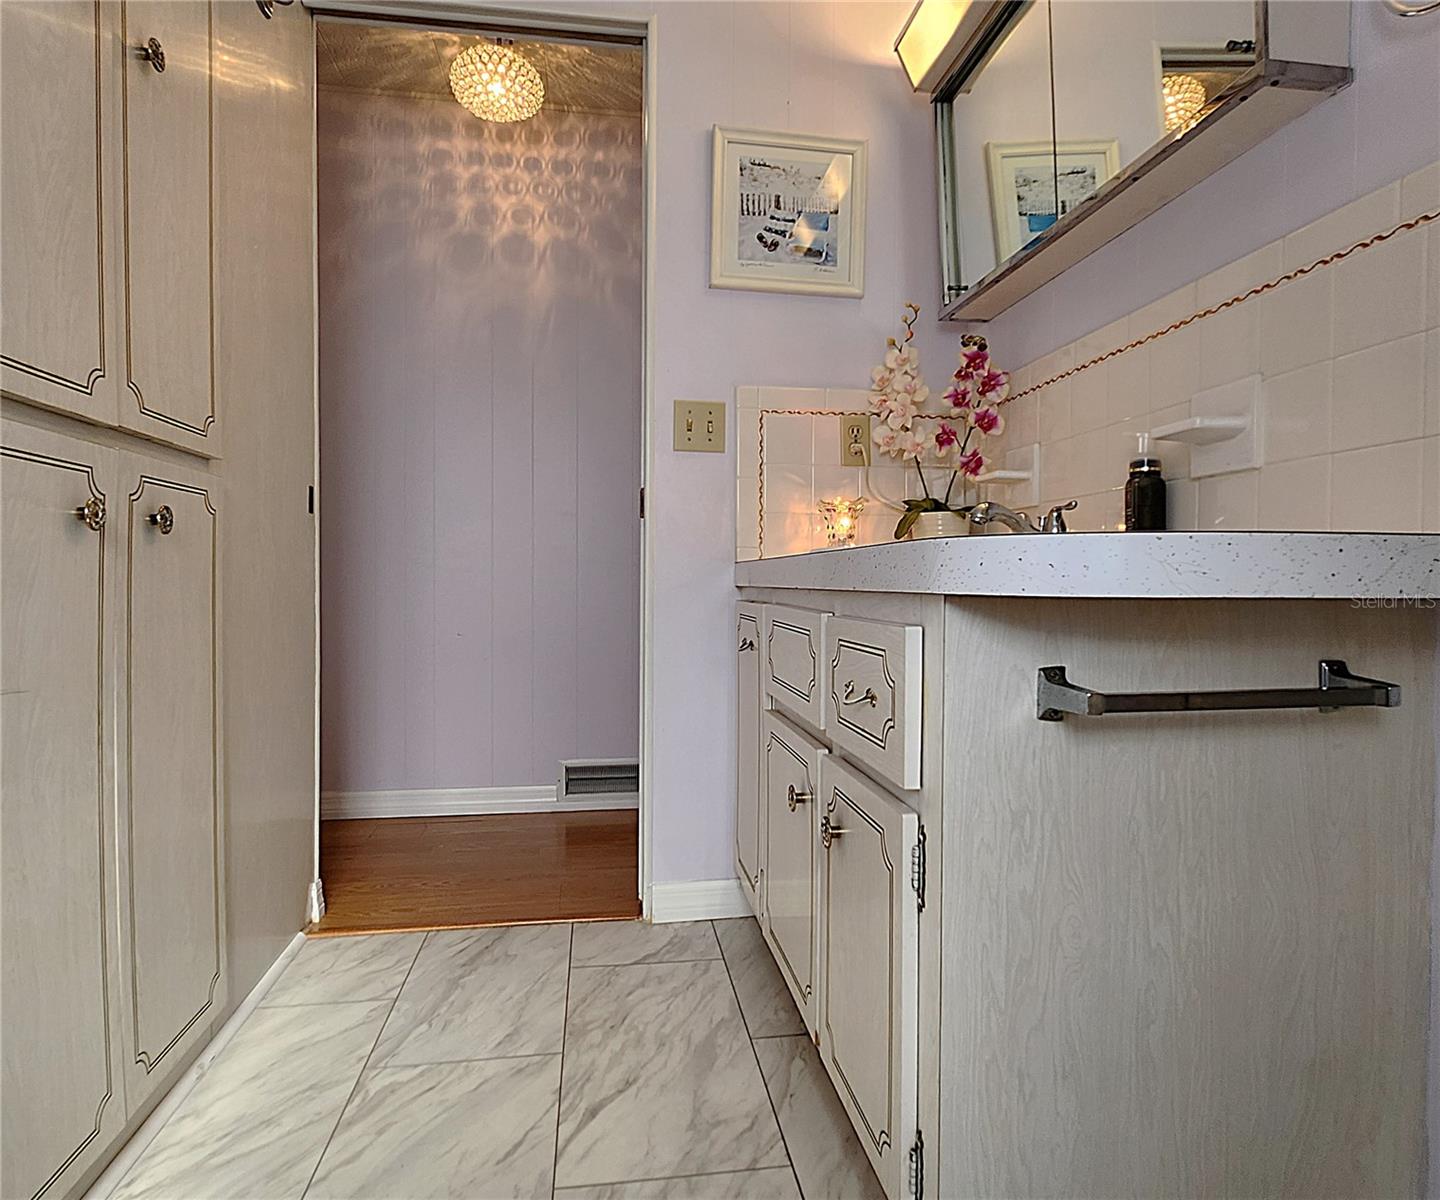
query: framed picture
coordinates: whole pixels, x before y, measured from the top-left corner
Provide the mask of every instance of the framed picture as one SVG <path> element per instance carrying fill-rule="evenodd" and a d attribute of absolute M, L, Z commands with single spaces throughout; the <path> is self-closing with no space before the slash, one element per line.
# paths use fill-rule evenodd
<path fill-rule="evenodd" d="M 1042 237 L 1057 220 L 1093 194 L 1119 170 L 1118 139 L 1107 140 L 1058 142 L 1053 147 L 1049 141 L 1020 143 L 986 143 L 986 153 L 997 258 L 999 264 Z"/>
<path fill-rule="evenodd" d="M 853 297 L 863 296 L 863 272 L 866 176 L 866 142 L 862 141 L 714 127 L 710 287 Z"/>

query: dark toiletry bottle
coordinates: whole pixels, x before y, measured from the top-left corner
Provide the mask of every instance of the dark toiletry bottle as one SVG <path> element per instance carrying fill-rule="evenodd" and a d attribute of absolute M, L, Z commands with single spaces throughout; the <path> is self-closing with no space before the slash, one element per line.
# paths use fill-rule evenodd
<path fill-rule="evenodd" d="M 1129 474 L 1125 488 L 1125 530 L 1130 531 L 1162 531 L 1166 529 L 1166 486 L 1161 474 L 1161 462 L 1149 453 L 1149 435 L 1138 434 L 1138 456 L 1129 463 Z"/>

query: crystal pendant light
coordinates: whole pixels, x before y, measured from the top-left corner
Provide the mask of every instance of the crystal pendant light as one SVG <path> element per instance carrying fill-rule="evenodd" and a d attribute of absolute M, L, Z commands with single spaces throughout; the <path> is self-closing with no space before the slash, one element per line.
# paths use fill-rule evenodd
<path fill-rule="evenodd" d="M 479 43 L 465 50 L 452 61 L 449 72 L 449 82 L 456 100 L 475 116 L 487 121 L 509 123 L 529 119 L 539 111 L 544 101 L 544 85 L 539 73 L 527 59 L 503 41 Z"/>
<path fill-rule="evenodd" d="M 1164 120 L 1166 132 L 1187 129 L 1194 121 L 1207 102 L 1206 90 L 1201 81 L 1187 74 L 1172 74 L 1165 76 L 1162 82 L 1162 93 L 1164 108 Z"/>

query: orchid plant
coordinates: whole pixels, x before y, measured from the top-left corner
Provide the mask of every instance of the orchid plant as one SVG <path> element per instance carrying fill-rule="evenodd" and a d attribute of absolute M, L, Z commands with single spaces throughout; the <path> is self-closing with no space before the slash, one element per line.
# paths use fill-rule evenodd
<path fill-rule="evenodd" d="M 947 409 L 938 414 L 924 411 L 932 393 L 920 375 L 918 353 L 913 343 L 915 323 L 920 313 L 918 305 L 907 303 L 903 317 L 904 333 L 902 339 L 888 338 L 884 362 L 872 370 L 870 409 L 880 418 L 871 437 L 881 451 L 914 464 L 924 496 L 908 500 L 893 536 L 903 540 L 922 513 L 952 511 L 951 498 L 959 478 L 974 479 L 987 466 L 977 442 L 1003 432 L 1004 420 L 999 409 L 1009 399 L 1009 374 L 994 367 L 985 337 L 971 333 L 962 337 L 958 367 L 942 399 Z M 933 495 L 924 472 L 925 465 L 950 467 L 950 476 L 942 497 Z M 921 420 L 935 420 L 934 433 L 922 432 L 915 424 Z"/>

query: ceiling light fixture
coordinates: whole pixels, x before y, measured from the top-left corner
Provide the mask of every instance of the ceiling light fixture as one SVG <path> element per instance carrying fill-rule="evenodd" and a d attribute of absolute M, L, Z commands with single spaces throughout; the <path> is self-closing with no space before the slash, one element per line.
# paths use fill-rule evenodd
<path fill-rule="evenodd" d="M 1162 80 L 1162 92 L 1166 133 L 1186 129 L 1192 125 L 1207 102 L 1206 90 L 1203 84 L 1193 76 L 1185 74 L 1168 74 Z"/>
<path fill-rule="evenodd" d="M 451 90 L 458 102 L 476 117 L 493 122 L 511 123 L 529 119 L 539 111 L 544 101 L 544 86 L 541 77 L 530 61 L 512 48 L 510 43 L 498 39 L 493 42 L 483 42 L 466 49 L 452 61 L 449 72 Z"/>

